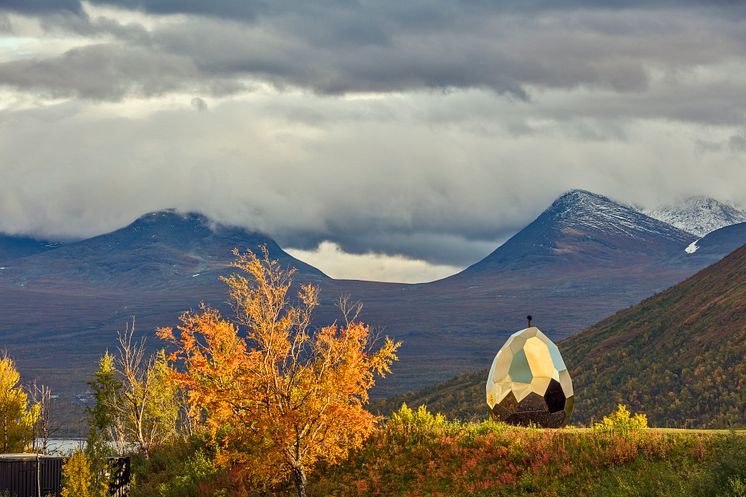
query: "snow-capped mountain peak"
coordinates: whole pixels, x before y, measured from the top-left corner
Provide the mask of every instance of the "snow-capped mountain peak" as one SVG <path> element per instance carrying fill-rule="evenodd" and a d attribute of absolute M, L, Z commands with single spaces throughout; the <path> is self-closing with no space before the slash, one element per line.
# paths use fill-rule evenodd
<path fill-rule="evenodd" d="M 561 195 L 531 223 L 482 260 L 466 269 L 461 275 L 479 272 L 494 274 L 498 272 L 524 270 L 534 271 L 538 268 L 548 274 L 554 271 L 564 272 L 569 267 L 601 268 L 620 267 L 636 267 L 676 254 L 693 241 L 695 236 L 659 220 L 649 217 L 633 207 L 613 200 L 605 196 L 582 190 L 572 190 Z"/>
<path fill-rule="evenodd" d="M 683 230 L 701 237 L 717 229 L 746 221 L 746 212 L 712 198 L 704 196 L 692 196 L 677 204 L 662 205 L 654 209 L 642 211 L 649 216 L 663 221 Z"/>
<path fill-rule="evenodd" d="M 559 225 L 569 228 L 579 228 L 592 229 L 608 232 L 616 232 L 634 238 L 643 238 L 650 234 L 664 234 L 668 236 L 681 238 L 682 233 L 672 227 L 642 213 L 632 206 L 609 198 L 605 196 L 583 190 L 575 189 L 562 194 L 550 207 L 545 213 L 554 218 Z"/>

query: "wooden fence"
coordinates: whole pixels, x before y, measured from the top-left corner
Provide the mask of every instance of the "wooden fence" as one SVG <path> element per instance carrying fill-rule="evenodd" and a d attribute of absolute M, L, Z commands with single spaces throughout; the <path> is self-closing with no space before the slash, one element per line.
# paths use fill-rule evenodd
<path fill-rule="evenodd" d="M 120 457 L 118 458 L 113 458 L 109 460 L 110 475 L 109 488 L 110 497 L 129 497 L 129 487 L 131 478 L 130 457 Z"/>
<path fill-rule="evenodd" d="M 12 454 L 10 455 L 0 455 L 0 495 L 10 497 L 61 497 L 62 481 L 62 469 L 64 458 L 31 454 Z M 110 478 L 110 497 L 128 497 L 130 480 L 130 457 L 109 458 Z"/>

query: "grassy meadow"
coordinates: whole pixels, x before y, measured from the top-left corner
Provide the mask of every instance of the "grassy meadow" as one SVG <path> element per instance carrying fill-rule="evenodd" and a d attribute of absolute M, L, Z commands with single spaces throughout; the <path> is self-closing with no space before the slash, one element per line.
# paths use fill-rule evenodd
<path fill-rule="evenodd" d="M 606 429 L 569 427 L 561 429 L 522 428 L 489 421 L 462 423 L 429 413 L 426 409 L 410 410 L 405 408 L 397 412 L 372 435 L 361 448 L 352 452 L 343 464 L 317 467 L 309 477 L 308 496 L 475 496 L 671 496 L 746 496 L 746 438 L 743 431 L 634 428 L 619 424 Z M 230 472 L 216 470 L 210 462 L 220 448 L 211 448 L 196 439 L 157 452 L 150 460 L 137 460 L 134 497 L 158 495 L 187 497 L 232 495 Z M 291 486 L 269 488 L 256 486 L 250 495 L 295 495 Z"/>

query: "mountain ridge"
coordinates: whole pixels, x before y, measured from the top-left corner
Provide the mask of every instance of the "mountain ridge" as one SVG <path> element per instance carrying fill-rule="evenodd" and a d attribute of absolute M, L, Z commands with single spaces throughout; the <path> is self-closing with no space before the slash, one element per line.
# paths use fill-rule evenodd
<path fill-rule="evenodd" d="M 52 367 L 56 378 L 75 364 L 93 366 L 98 355 L 111 345 L 113 334 L 135 315 L 140 333 L 148 337 L 156 327 L 175 325 L 179 314 L 204 302 L 229 314 L 224 286 L 217 277 L 232 272 L 230 251 L 234 246 L 254 248 L 262 242 L 268 246 L 271 256 L 284 265 L 299 267 L 295 282 L 312 282 L 320 287 L 320 303 L 315 322 L 321 324 L 339 319 L 338 299 L 342 294 L 365 304 L 361 318 L 376 329 L 404 342 L 393 375 L 378 383 L 374 396 L 389 395 L 443 380 L 490 360 L 495 341 L 523 325 L 526 313 L 541 317 L 545 333 L 555 340 L 574 334 L 617 310 L 633 304 L 686 278 L 707 261 L 699 254 L 681 261 L 685 246 L 696 237 L 632 211 L 628 206 L 589 192 L 572 191 L 560 197 L 530 225 L 496 250 L 511 256 L 508 262 L 418 285 L 333 279 L 287 254 L 268 235 L 215 223 L 204 215 L 162 211 L 145 215 L 119 230 L 21 259 L 0 272 L 0 298 L 6 307 L 0 319 L 0 333 L 26 374 L 46 383 Z M 56 383 L 53 388 L 79 389 L 84 376 L 75 375 L 78 387 Z M 527 248 L 505 252 L 519 237 Z M 628 226 L 638 220 L 643 227 Z"/>
<path fill-rule="evenodd" d="M 700 265 L 704 262 L 711 264 L 722 258 L 722 254 L 731 252 L 741 246 L 746 240 L 746 222 L 723 227 L 713 231 L 689 245 L 684 251 L 684 254 L 679 254 L 679 259 L 684 264 L 691 264 Z"/>
<path fill-rule="evenodd" d="M 57 248 L 13 260 L 4 270 L 2 284 L 14 283 L 19 286 L 33 288 L 42 286 L 48 289 L 56 278 L 61 285 L 80 288 L 115 287 L 157 288 L 180 283 L 176 280 L 228 269 L 233 258 L 232 248 L 257 250 L 260 246 L 266 246 L 271 256 L 286 265 L 292 265 L 305 274 L 319 279 L 327 277 L 321 271 L 289 255 L 271 238 L 261 233 L 216 222 L 203 214 L 167 209 L 144 214 L 125 226 L 111 232 L 63 245 Z"/>
<path fill-rule="evenodd" d="M 541 266 L 566 261 L 574 264 L 585 265 L 599 261 L 608 263 L 625 262 L 627 255 L 657 256 L 662 251 L 672 253 L 694 241 L 696 237 L 663 222 L 649 217 L 630 206 L 584 190 L 575 189 L 564 193 L 559 197 L 531 223 L 483 259 L 465 269 L 461 274 L 467 274 L 487 269 L 509 268 L 518 260 Z M 614 252 L 623 249 L 624 253 Z"/>
<path fill-rule="evenodd" d="M 689 197 L 678 203 L 664 205 L 651 209 L 643 209 L 642 211 L 649 216 L 670 224 L 701 238 L 713 231 L 731 225 L 746 222 L 746 211 L 739 209 L 734 206 L 703 195 Z"/>
<path fill-rule="evenodd" d="M 57 248 L 62 245 L 62 243 L 25 236 L 4 234 L 0 233 L 0 267 L 15 259 L 43 252 Z"/>

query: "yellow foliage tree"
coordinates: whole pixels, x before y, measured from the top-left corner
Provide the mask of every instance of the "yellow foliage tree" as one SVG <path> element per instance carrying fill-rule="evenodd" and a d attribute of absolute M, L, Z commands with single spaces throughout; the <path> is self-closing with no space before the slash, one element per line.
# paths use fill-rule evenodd
<path fill-rule="evenodd" d="M 232 466 L 241 479 L 253 485 L 276 484 L 291 477 L 299 497 L 306 496 L 306 474 L 320 459 L 333 464 L 344 458 L 352 448 L 359 447 L 374 428 L 376 417 L 364 408 L 376 376 L 388 374 L 399 344 L 387 338 L 377 350 L 373 350 L 369 327 L 352 319 L 344 325 L 332 325 L 310 332 L 311 312 L 317 305 L 318 289 L 311 285 L 300 286 L 297 304 L 291 305 L 287 298 L 294 270 L 284 270 L 270 258 L 266 247 L 261 258 L 250 252 L 239 254 L 233 266 L 243 272 L 225 279 L 236 321 L 227 321 L 215 310 L 203 305 L 200 311 L 183 313 L 178 329 L 162 328 L 158 334 L 176 347 L 169 360 L 184 367 L 174 377 L 176 382 L 187 391 L 192 415 L 205 421 L 212 435 L 223 443 L 218 462 Z"/>
<path fill-rule="evenodd" d="M 20 376 L 12 359 L 3 353 L 0 357 L 0 453 L 23 452 L 33 443 L 34 427 L 40 411 L 39 405 L 28 406 L 28 398 L 26 393 L 20 385 Z"/>
<path fill-rule="evenodd" d="M 97 478 L 93 471 L 91 463 L 86 453 L 82 450 L 78 450 L 71 455 L 65 462 L 63 466 L 63 487 L 61 493 L 62 497 L 108 497 L 108 486 L 105 482 L 105 478 Z"/>

